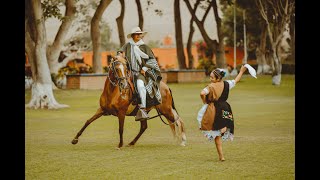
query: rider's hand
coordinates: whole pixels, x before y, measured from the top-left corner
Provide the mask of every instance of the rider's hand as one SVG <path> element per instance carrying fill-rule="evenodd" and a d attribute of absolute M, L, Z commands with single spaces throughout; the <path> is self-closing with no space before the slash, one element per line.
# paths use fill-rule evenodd
<path fill-rule="evenodd" d="M 143 76 L 145 76 L 145 72 L 142 68 L 140 72 Z"/>

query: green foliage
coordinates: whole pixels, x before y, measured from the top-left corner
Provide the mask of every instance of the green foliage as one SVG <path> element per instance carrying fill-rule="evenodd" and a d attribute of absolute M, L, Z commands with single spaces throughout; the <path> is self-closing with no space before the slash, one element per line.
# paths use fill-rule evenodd
<path fill-rule="evenodd" d="M 205 73 L 207 76 L 211 74 L 209 73 L 216 68 L 216 66 L 213 62 L 213 61 L 206 58 L 202 58 L 204 59 L 199 59 L 197 69 L 205 69 Z"/>
<path fill-rule="evenodd" d="M 43 16 L 45 20 L 49 18 L 56 18 L 60 20 L 63 20 L 64 16 L 62 15 L 60 10 L 59 7 L 63 5 L 63 4 L 64 3 L 59 0 L 44 0 L 41 2 L 41 6 L 43 11 Z"/>
<path fill-rule="evenodd" d="M 207 42 L 205 42 L 201 40 L 196 42 L 195 41 L 195 45 L 197 49 L 199 56 L 198 58 L 200 59 L 203 58 L 212 58 L 210 57 L 212 54 L 212 49 L 209 49 L 206 43 Z"/>
<path fill-rule="evenodd" d="M 243 11 L 245 10 L 246 19 L 245 19 L 248 42 L 252 42 L 259 43 L 261 31 L 261 23 L 263 23 L 263 21 L 259 13 L 259 11 L 255 4 L 252 0 L 246 1 L 241 1 L 236 0 L 236 38 L 237 46 L 243 46 L 242 41 L 243 43 L 244 33 L 244 27 Z M 223 29 L 222 30 L 225 37 L 226 37 L 225 42 L 227 46 L 234 46 L 234 4 L 230 5 L 225 4 L 222 6 L 222 10 L 224 14 L 222 21 L 223 25 Z"/>
<path fill-rule="evenodd" d="M 154 3 L 153 0 L 147 0 L 147 4 L 146 11 L 150 10 L 149 9 L 150 7 L 151 9 Z M 163 10 L 161 9 L 154 9 L 155 14 L 161 17 L 163 14 Z"/>
<path fill-rule="evenodd" d="M 209 49 L 205 42 L 201 40 L 196 42 L 195 41 L 195 45 L 197 49 L 199 62 L 197 68 L 198 69 L 205 69 L 206 76 L 207 75 L 211 74 L 210 73 L 216 66 L 211 59 L 210 55 L 212 54 L 212 49 Z"/>
<path fill-rule="evenodd" d="M 101 22 L 100 25 L 101 45 L 101 49 L 104 51 L 113 50 L 119 47 L 119 45 L 110 41 L 111 39 L 111 30 L 108 24 L 104 22 Z M 69 42 L 74 41 L 79 43 L 79 46 L 83 48 L 83 50 L 90 51 L 92 50 L 92 44 L 91 35 L 89 31 L 81 31 L 79 28 L 79 32 L 81 33 L 76 34 L 69 39 L 65 44 L 66 46 Z M 90 28 L 90 24 L 88 21 L 87 24 Z"/>

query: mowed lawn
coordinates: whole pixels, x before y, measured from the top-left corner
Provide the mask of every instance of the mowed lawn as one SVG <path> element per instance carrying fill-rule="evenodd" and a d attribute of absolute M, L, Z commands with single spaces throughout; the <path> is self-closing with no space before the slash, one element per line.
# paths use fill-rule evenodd
<path fill-rule="evenodd" d="M 168 84 L 172 90 L 176 108 L 186 124 L 187 146 L 183 147 L 178 145 L 174 139 L 169 127 L 161 122 L 160 117 L 148 121 L 148 128 L 138 141 L 134 147 L 124 147 L 120 150 L 116 150 L 119 140 L 117 116 L 103 116 L 92 123 L 84 132 L 76 145 L 72 145 L 71 141 L 84 124 L 95 112 L 99 106 L 99 100 L 102 90 L 54 90 L 56 100 L 60 103 L 70 105 L 70 108 L 55 110 L 37 110 L 25 109 L 25 179 L 118 179 L 269 179 L 295 179 L 295 75 L 283 75 L 281 86 L 275 86 L 271 85 L 271 76 L 259 76 L 256 80 L 249 75 L 245 75 L 235 88 L 230 91 L 228 102 L 231 104 L 235 118 L 235 140 L 222 143 L 226 161 L 220 163 L 214 143 L 207 141 L 198 129 L 198 125 L 196 119 L 198 111 L 202 105 L 199 95 L 202 88 L 208 83 L 208 79 L 198 83 Z M 141 124 L 135 121 L 133 117 L 126 117 L 124 132 L 124 144 L 131 142 L 138 132 Z M 31 93 L 28 89 L 25 93 L 25 101 L 29 102 Z M 155 109 L 150 114 L 155 115 Z"/>

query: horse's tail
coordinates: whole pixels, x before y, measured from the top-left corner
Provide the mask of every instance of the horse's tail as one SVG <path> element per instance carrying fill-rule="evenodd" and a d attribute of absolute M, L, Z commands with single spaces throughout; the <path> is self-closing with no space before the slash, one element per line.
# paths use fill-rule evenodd
<path fill-rule="evenodd" d="M 172 108 L 175 112 L 173 112 L 175 117 L 175 124 L 176 124 L 178 128 L 174 128 L 175 133 L 177 133 L 179 138 L 180 138 L 181 142 L 180 146 L 185 146 L 186 144 L 186 139 L 184 123 L 182 119 L 178 113 L 178 112 L 175 106 L 172 93 L 171 89 L 169 88 L 172 100 Z M 176 113 L 176 116 L 175 114 Z"/>
<path fill-rule="evenodd" d="M 178 116 L 179 114 L 176 108 L 174 103 L 173 96 L 171 89 L 169 88 L 172 100 L 172 108 L 177 112 Z"/>

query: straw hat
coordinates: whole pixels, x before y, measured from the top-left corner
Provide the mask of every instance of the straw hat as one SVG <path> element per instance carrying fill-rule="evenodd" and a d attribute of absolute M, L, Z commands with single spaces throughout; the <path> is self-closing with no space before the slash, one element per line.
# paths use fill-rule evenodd
<path fill-rule="evenodd" d="M 139 28 L 141 27 L 134 27 L 131 31 L 127 36 L 127 38 L 131 38 L 131 35 L 135 33 L 144 35 L 148 32 L 144 31 L 143 31 Z"/>

